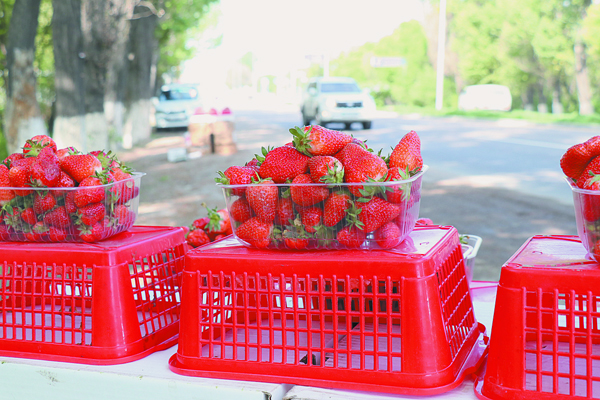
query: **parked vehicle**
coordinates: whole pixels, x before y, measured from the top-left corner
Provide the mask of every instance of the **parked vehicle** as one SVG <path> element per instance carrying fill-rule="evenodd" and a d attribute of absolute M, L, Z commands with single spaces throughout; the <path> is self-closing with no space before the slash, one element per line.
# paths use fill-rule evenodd
<path fill-rule="evenodd" d="M 485 84 L 481 85 L 473 85 L 465 87 L 459 95 L 458 104 L 458 108 L 465 111 L 474 110 L 510 111 L 512 104 L 512 97 L 509 88 L 503 85 L 491 84 Z"/>
<path fill-rule="evenodd" d="M 190 84 L 171 84 L 162 86 L 158 97 L 153 99 L 155 110 L 155 126 L 157 129 L 166 128 L 187 128 L 189 123 L 190 118 L 198 107 L 202 107 L 202 102 L 199 89 L 196 85 Z"/>
<path fill-rule="evenodd" d="M 301 108 L 303 124 L 308 126 L 314 119 L 317 124 L 324 126 L 329 123 L 344 123 L 346 129 L 350 129 L 351 124 L 355 122 L 361 123 L 364 129 L 371 129 L 373 116 L 376 107 L 374 99 L 366 92 L 362 90 L 354 79 L 347 77 L 329 77 L 327 78 L 314 78 L 310 80 L 303 94 Z"/>

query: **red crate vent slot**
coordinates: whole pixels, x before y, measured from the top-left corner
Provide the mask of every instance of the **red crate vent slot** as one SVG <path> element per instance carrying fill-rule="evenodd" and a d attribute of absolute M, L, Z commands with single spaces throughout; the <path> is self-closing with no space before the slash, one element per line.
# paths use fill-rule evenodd
<path fill-rule="evenodd" d="M 6 356 L 94 364 L 116 364 L 136 360 L 154 351 L 166 348 L 176 343 L 178 335 L 180 306 L 180 284 L 185 252 L 184 232 L 181 228 L 136 226 L 107 240 L 93 244 L 77 243 L 28 243 L 0 242 L 0 355 Z"/>
<path fill-rule="evenodd" d="M 399 248 L 387 251 L 344 250 L 303 252 L 263 250 L 244 247 L 232 237 L 188 252 L 183 277 L 182 306 L 182 326 L 177 353 L 170 359 L 170 368 L 176 373 L 194 376 L 300 384 L 324 387 L 422 395 L 441 393 L 459 385 L 466 373 L 477 367 L 484 351 L 484 327 L 475 320 L 457 232 L 453 227 L 426 227 L 416 229 Z"/>
<path fill-rule="evenodd" d="M 586 257 L 587 252 L 577 236 L 535 236 L 526 242 L 516 254 L 503 266 L 498 288 L 488 357 L 484 377 L 478 381 L 475 387 L 477 396 L 483 399 L 566 399 L 579 398 L 600 399 L 600 265 Z"/>

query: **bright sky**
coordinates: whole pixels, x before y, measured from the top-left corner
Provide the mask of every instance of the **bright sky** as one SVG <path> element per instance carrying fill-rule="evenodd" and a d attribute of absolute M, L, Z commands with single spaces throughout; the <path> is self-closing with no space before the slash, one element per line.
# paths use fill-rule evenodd
<path fill-rule="evenodd" d="M 306 55 L 322 55 L 327 52 L 332 59 L 340 53 L 370 42 L 374 42 L 392 33 L 401 23 L 414 19 L 423 21 L 423 0 L 226 0 L 220 0 L 221 17 L 219 30 L 223 32 L 223 41 L 219 49 L 212 54 L 216 62 L 206 65 L 206 54 L 203 58 L 205 70 L 212 68 L 212 75 L 222 72 L 224 64 L 233 62 L 249 51 L 253 52 L 258 61 L 255 66 L 261 70 L 257 73 L 270 74 L 284 73 L 304 62 Z"/>

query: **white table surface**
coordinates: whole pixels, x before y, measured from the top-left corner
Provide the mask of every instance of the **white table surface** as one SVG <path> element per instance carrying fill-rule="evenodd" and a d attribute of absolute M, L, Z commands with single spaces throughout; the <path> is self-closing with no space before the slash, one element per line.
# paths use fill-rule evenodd
<path fill-rule="evenodd" d="M 412 396 L 389 395 L 365 392 L 334 390 L 292 385 L 190 377 L 176 374 L 169 370 L 168 360 L 177 350 L 177 345 L 166 350 L 154 353 L 140 360 L 124 364 L 105 366 L 90 365 L 4 357 L 0 357 L 0 400 L 67 400 L 71 399 L 84 400 L 133 400 L 137 399 L 150 400 L 156 399 L 165 400 L 225 400 L 229 399 L 240 400 L 301 400 L 351 400 L 421 398 Z M 485 325 L 489 337 L 495 298 L 495 283 L 474 282 L 471 287 L 476 319 Z M 449 392 L 432 397 L 438 399 L 474 399 L 473 380 L 466 379 L 461 385 Z"/>
<path fill-rule="evenodd" d="M 459 386 L 452 390 L 442 394 L 431 396 L 410 396 L 394 394 L 387 395 L 379 393 L 326 389 L 294 385 L 284 396 L 284 400 L 383 400 L 416 399 L 432 398 L 438 400 L 458 400 L 477 399 L 473 387 L 474 381 L 467 377 Z M 491 332 L 495 301 L 496 289 L 496 282 L 473 282 L 471 286 L 471 291 L 476 320 L 485 326 L 488 338 Z"/>

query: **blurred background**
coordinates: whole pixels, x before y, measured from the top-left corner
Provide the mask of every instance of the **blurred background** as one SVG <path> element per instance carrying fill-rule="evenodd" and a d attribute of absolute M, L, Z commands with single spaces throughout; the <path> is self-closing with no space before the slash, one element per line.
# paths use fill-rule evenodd
<path fill-rule="evenodd" d="M 421 138 L 423 157 L 430 168 L 425 177 L 421 211 L 435 223 L 454 225 L 460 232 L 483 236 L 477 279 L 497 279 L 499 267 L 532 234 L 576 234 L 571 190 L 564 180 L 558 161 L 567 148 L 600 133 L 600 1 L 594 0 L 308 0 L 300 2 L 271 0 L 0 0 L 0 158 L 18 150 L 25 140 L 37 134 L 50 134 L 60 147 L 73 146 L 83 151 L 105 149 L 119 152 L 146 173 L 139 222 L 187 225 L 201 212 L 200 202 L 223 207 L 223 197 L 214 186 L 215 169 L 245 162 L 263 147 L 289 142 L 288 128 L 310 122 L 329 124 L 368 141 L 372 148 L 390 149 L 409 130 L 415 129 Z M 207 116 L 226 117 L 236 125 L 226 154 L 198 153 L 186 163 L 169 163 L 165 150 L 190 145 L 190 127 Z M 183 167 L 201 172 L 182 177 Z"/>

